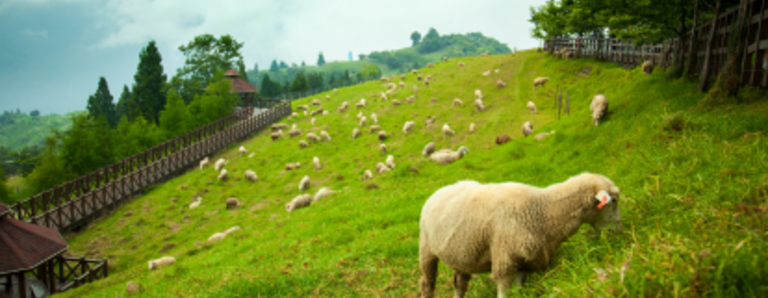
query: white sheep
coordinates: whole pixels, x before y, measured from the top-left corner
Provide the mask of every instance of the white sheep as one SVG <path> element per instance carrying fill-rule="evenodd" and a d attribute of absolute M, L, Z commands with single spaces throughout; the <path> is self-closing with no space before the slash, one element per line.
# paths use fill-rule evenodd
<path fill-rule="evenodd" d="M 311 102 L 312 105 L 318 105 L 318 106 L 322 104 L 320 100 L 316 99 L 313 99 Z"/>
<path fill-rule="evenodd" d="M 531 122 L 524 122 L 522 126 L 522 132 L 525 138 L 526 137 L 533 133 L 533 126 Z"/>
<path fill-rule="evenodd" d="M 333 191 L 327 188 L 328 187 L 324 187 L 319 190 L 316 193 L 313 197 L 312 201 L 315 202 L 320 201 L 320 200 L 333 194 L 337 192 L 335 191 Z"/>
<path fill-rule="evenodd" d="M 422 153 L 422 154 L 424 157 L 428 157 L 433 153 L 434 153 L 436 146 L 434 142 L 429 142 L 425 147 Z"/>
<path fill-rule="evenodd" d="M 394 169 L 395 167 L 394 159 L 393 155 L 388 155 L 385 161 L 386 165 L 391 169 Z"/>
<path fill-rule="evenodd" d="M 316 120 L 313 116 L 311 119 L 311 126 L 315 126 L 316 122 Z"/>
<path fill-rule="evenodd" d="M 201 170 L 205 167 L 209 165 L 209 158 L 208 157 L 204 158 L 204 159 L 200 161 L 199 165 Z"/>
<path fill-rule="evenodd" d="M 358 120 L 362 118 L 364 114 L 363 113 L 361 110 L 356 116 L 356 117 Z"/>
<path fill-rule="evenodd" d="M 148 264 L 149 270 L 159 269 L 158 268 L 170 265 L 176 262 L 175 258 L 170 256 L 166 256 L 155 260 L 148 261 Z"/>
<path fill-rule="evenodd" d="M 430 155 L 429 158 L 434 161 L 441 164 L 449 164 L 454 162 L 462 158 L 465 154 L 469 153 L 469 149 L 465 146 L 461 146 L 458 150 L 454 152 L 449 149 L 443 149 L 435 152 Z"/>
<path fill-rule="evenodd" d="M 531 101 L 530 100 L 527 104 L 527 107 L 531 113 L 531 114 L 535 114 L 537 113 L 537 109 L 535 103 Z"/>
<path fill-rule="evenodd" d="M 378 138 L 381 142 L 382 141 L 386 140 L 387 136 L 386 132 L 383 130 L 382 130 L 378 132 Z"/>
<path fill-rule="evenodd" d="M 360 134 L 360 130 L 358 128 L 354 128 L 352 134 L 353 139 L 356 139 Z"/>
<path fill-rule="evenodd" d="M 277 124 L 273 124 L 271 127 L 271 130 L 274 131 L 276 131 L 286 129 L 288 128 L 288 125 L 285 123 L 281 123 Z"/>
<path fill-rule="evenodd" d="M 202 198 L 198 196 L 199 197 L 196 197 L 194 202 L 189 205 L 189 210 L 198 208 L 201 204 L 202 202 Z"/>
<path fill-rule="evenodd" d="M 380 150 L 382 153 L 386 153 L 387 151 L 387 145 L 382 143 L 382 144 L 379 145 Z"/>
<path fill-rule="evenodd" d="M 308 115 L 308 111 L 303 111 L 303 114 L 306 118 Z"/>
<path fill-rule="evenodd" d="M 439 189 L 426 201 L 421 211 L 419 245 L 419 264 L 422 274 L 419 283 L 422 297 L 433 297 L 436 283 L 437 271 L 439 260 L 454 271 L 455 297 L 463 297 L 473 274 L 491 272 L 491 278 L 497 283 L 497 297 L 505 297 L 509 287 L 515 282 L 521 287 L 527 273 L 546 270 L 552 261 L 560 244 L 576 233 L 582 224 L 587 223 L 597 230 L 607 226 L 611 228 L 620 227 L 619 190 L 611 180 L 601 175 L 585 173 L 544 189 L 515 182 L 483 184 L 473 181 L 462 181 Z"/>
<path fill-rule="evenodd" d="M 477 89 L 474 92 L 475 97 L 476 99 L 480 99 L 483 98 L 481 90 Z"/>
<path fill-rule="evenodd" d="M 315 134 L 311 132 L 309 133 L 307 133 L 306 136 L 307 141 L 315 142 L 319 142 L 320 140 L 320 138 Z"/>
<path fill-rule="evenodd" d="M 215 164 L 215 171 L 217 172 L 221 171 L 222 168 L 227 164 L 226 160 L 222 158 L 222 159 L 217 160 L 217 162 Z"/>
<path fill-rule="evenodd" d="M 469 133 L 471 134 L 475 132 L 475 123 L 471 123 L 469 127 Z"/>
<path fill-rule="evenodd" d="M 300 136 L 302 133 L 302 131 L 298 129 L 294 128 L 293 129 L 289 131 L 289 137 L 293 138 L 296 137 Z"/>
<path fill-rule="evenodd" d="M 226 209 L 235 209 L 240 207 L 240 201 L 235 198 L 228 198 L 226 201 Z"/>
<path fill-rule="evenodd" d="M 258 178 L 255 172 L 251 170 L 246 170 L 244 174 L 246 179 L 251 181 L 254 182 L 258 181 Z"/>
<path fill-rule="evenodd" d="M 399 100 L 392 100 L 391 102 L 393 106 L 396 106 L 401 105 L 401 101 Z"/>
<path fill-rule="evenodd" d="M 330 95 L 326 95 L 326 100 L 329 100 L 330 99 Z"/>
<path fill-rule="evenodd" d="M 296 109 L 299 110 L 308 111 L 309 109 L 310 108 L 306 105 L 297 105 Z"/>
<path fill-rule="evenodd" d="M 491 74 L 491 71 L 489 70 L 487 70 L 481 74 L 484 76 L 487 76 Z"/>
<path fill-rule="evenodd" d="M 279 139 L 279 138 L 283 136 L 283 131 L 281 130 L 276 131 L 278 132 L 272 132 L 270 136 L 273 141 L 275 141 Z"/>
<path fill-rule="evenodd" d="M 502 88 L 506 87 L 506 83 L 502 80 L 501 79 L 497 80 L 496 84 L 497 88 Z"/>
<path fill-rule="evenodd" d="M 544 84 L 550 79 L 547 77 L 539 77 L 534 80 L 534 87 L 540 86 L 538 85 L 544 86 Z"/>
<path fill-rule="evenodd" d="M 378 125 L 371 125 L 369 129 L 369 132 L 372 133 L 379 130 L 380 128 L 380 126 Z"/>
<path fill-rule="evenodd" d="M 403 132 L 406 133 L 410 132 L 414 127 L 415 129 L 415 122 L 413 121 L 406 121 L 403 127 Z"/>
<path fill-rule="evenodd" d="M 238 226 L 234 226 L 230 228 L 223 232 L 224 234 L 228 235 L 235 232 L 240 231 L 241 231 L 241 228 Z"/>
<path fill-rule="evenodd" d="M 403 88 L 406 87 L 406 83 L 405 83 L 402 81 L 400 81 L 398 85 L 399 88 Z"/>
<path fill-rule="evenodd" d="M 483 111 L 485 108 L 484 104 L 482 99 L 476 99 L 474 102 L 474 107 L 475 105 L 476 112 Z"/>
<path fill-rule="evenodd" d="M 410 96 L 408 97 L 407 97 L 403 100 L 407 103 L 413 103 L 415 100 L 415 96 Z"/>
<path fill-rule="evenodd" d="M 288 163 L 285 168 L 285 170 L 289 171 L 291 170 L 300 168 L 301 164 L 298 162 L 296 163 Z"/>
<path fill-rule="evenodd" d="M 379 123 L 378 122 L 377 114 L 376 113 L 372 113 L 370 117 L 373 123 L 375 124 Z"/>
<path fill-rule="evenodd" d="M 228 177 L 228 173 L 226 169 L 222 169 L 220 173 L 217 177 L 218 180 L 223 181 L 227 180 Z"/>
<path fill-rule="evenodd" d="M 360 118 L 359 125 L 361 127 L 362 127 L 366 125 L 367 117 L 363 116 Z"/>
<path fill-rule="evenodd" d="M 369 180 L 372 179 L 373 176 L 370 170 L 365 170 L 364 173 L 363 179 L 365 180 Z"/>
<path fill-rule="evenodd" d="M 286 203 L 286 208 L 287 212 L 291 212 L 298 209 L 306 207 L 310 205 L 312 201 L 312 196 L 308 194 L 302 194 L 293 199 L 292 201 L 287 204 Z"/>
<path fill-rule="evenodd" d="M 331 141 L 331 137 L 329 135 L 326 131 L 322 131 L 321 130 L 320 135 L 321 140 L 324 139 L 327 141 Z"/>
<path fill-rule="evenodd" d="M 443 135 L 444 133 L 444 138 L 447 136 L 454 136 L 455 134 L 455 132 L 450 128 L 448 124 L 444 124 L 443 128 L 442 126 Z"/>
<path fill-rule="evenodd" d="M 323 110 L 322 115 L 325 116 L 330 114 L 329 111 L 325 110 Z"/>
<path fill-rule="evenodd" d="M 388 100 L 387 94 L 383 92 L 380 92 L 380 98 L 385 101 Z"/>
<path fill-rule="evenodd" d="M 597 94 L 599 95 L 594 96 L 592 102 L 590 106 L 590 110 L 592 113 L 592 115 L 595 126 L 598 126 L 600 119 L 606 114 L 608 110 L 609 104 L 605 96 L 601 94 Z"/>
<path fill-rule="evenodd" d="M 304 176 L 300 182 L 298 187 L 299 191 L 303 191 L 307 190 L 310 186 L 310 180 L 309 176 Z"/>
<path fill-rule="evenodd" d="M 299 115 L 298 113 L 294 112 L 291 114 L 292 119 L 293 118 L 297 118 Z"/>
<path fill-rule="evenodd" d="M 550 135 L 555 133 L 555 131 L 550 131 L 552 132 L 546 132 L 538 134 L 533 138 L 538 141 L 538 140 L 542 140 Z"/>
<path fill-rule="evenodd" d="M 376 169 L 378 174 L 382 174 L 390 171 L 391 169 L 383 163 L 380 162 L 376 164 Z"/>
<path fill-rule="evenodd" d="M 459 63 L 458 61 L 458 67 L 463 67 L 466 65 L 464 63 L 460 61 Z"/>
<path fill-rule="evenodd" d="M 313 117 L 315 116 L 324 112 L 325 111 L 321 108 L 318 109 L 313 111 L 308 115 Z M 306 114 L 304 115 L 307 116 Z M 304 112 L 306 113 L 306 111 Z"/>
<path fill-rule="evenodd" d="M 304 148 L 308 147 L 308 143 L 304 140 L 300 140 L 299 139 L 298 144 L 300 148 Z"/>
<path fill-rule="evenodd" d="M 316 170 L 320 170 L 322 168 L 320 162 L 319 158 L 315 156 L 313 159 L 314 169 Z"/>
<path fill-rule="evenodd" d="M 413 91 L 415 95 L 418 91 L 417 85 L 413 85 Z"/>
<path fill-rule="evenodd" d="M 222 240 L 226 237 L 226 234 L 224 233 L 216 233 L 214 234 L 208 238 L 208 242 L 214 242 Z"/>
<path fill-rule="evenodd" d="M 642 67 L 642 71 L 647 75 L 651 74 L 653 72 L 654 66 L 653 62 L 649 60 L 647 60 L 643 62 Z"/>
<path fill-rule="evenodd" d="M 454 107 L 461 106 L 463 106 L 463 101 L 459 100 L 461 99 L 455 98 L 453 102 Z"/>
<path fill-rule="evenodd" d="M 336 88 L 335 87 L 333 91 L 335 96 L 336 94 L 337 96 L 337 92 L 338 93 Z"/>

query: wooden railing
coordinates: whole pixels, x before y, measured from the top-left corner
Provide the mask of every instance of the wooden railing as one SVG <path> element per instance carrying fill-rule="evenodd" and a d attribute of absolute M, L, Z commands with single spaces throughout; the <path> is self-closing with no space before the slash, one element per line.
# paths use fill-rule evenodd
<path fill-rule="evenodd" d="M 577 57 L 587 57 L 617 63 L 628 66 L 637 66 L 650 59 L 657 66 L 668 66 L 677 59 L 680 52 L 678 47 L 683 47 L 681 58 L 686 59 L 690 56 L 690 33 L 685 35 L 682 41 L 676 38 L 668 40 L 660 44 L 649 44 L 637 45 L 631 40 L 587 38 L 562 38 L 550 39 L 545 42 L 544 50 L 555 52 L 566 48 Z M 748 22 L 744 53 L 742 62 L 741 84 L 746 85 L 768 87 L 768 29 L 768 0 L 751 0 L 748 6 L 747 18 Z M 706 53 L 706 45 L 712 25 L 716 26 L 710 60 L 710 77 L 716 77 L 725 64 L 727 57 L 728 38 L 731 33 L 731 27 L 738 18 L 738 9 L 731 9 L 720 14 L 717 20 L 710 20 L 699 27 L 696 42 L 695 62 L 697 73 L 701 73 Z"/>
<path fill-rule="evenodd" d="M 89 218 L 93 215 L 141 192 L 144 188 L 169 178 L 180 171 L 196 164 L 203 158 L 225 148 L 228 144 L 246 137 L 251 133 L 264 128 L 282 118 L 291 114 L 291 105 L 288 101 L 272 99 L 261 99 L 259 105 L 270 109 L 257 115 L 253 115 L 253 108 L 247 108 L 202 127 L 108 166 L 12 205 L 11 217 L 59 230 L 67 229 Z"/>

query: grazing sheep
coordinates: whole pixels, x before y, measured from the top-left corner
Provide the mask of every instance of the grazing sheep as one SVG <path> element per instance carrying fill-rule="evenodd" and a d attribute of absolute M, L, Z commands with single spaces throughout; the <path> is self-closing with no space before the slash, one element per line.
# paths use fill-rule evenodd
<path fill-rule="evenodd" d="M 407 103 L 413 103 L 415 100 L 415 96 L 410 96 L 408 97 L 407 97 L 403 100 Z"/>
<path fill-rule="evenodd" d="M 406 82 L 405 84 L 402 80 L 401 82 L 399 82 L 398 86 L 399 88 L 403 88 L 406 87 Z"/>
<path fill-rule="evenodd" d="M 363 179 L 366 180 L 370 180 L 373 176 L 371 171 L 369 170 L 365 170 L 364 173 Z"/>
<path fill-rule="evenodd" d="M 379 145 L 380 149 L 380 150 L 382 153 L 386 153 L 387 152 L 387 148 L 386 144 L 383 144 L 383 143 Z"/>
<path fill-rule="evenodd" d="M 330 99 L 330 95 L 326 95 L 326 100 L 329 100 Z"/>
<path fill-rule="evenodd" d="M 491 74 L 491 71 L 489 70 L 487 70 L 481 74 L 484 76 L 487 76 Z"/>
<path fill-rule="evenodd" d="M 429 80 L 425 80 L 424 83 L 426 86 L 429 86 Z"/>
<path fill-rule="evenodd" d="M 391 169 L 387 166 L 384 164 L 379 162 L 378 164 L 377 162 L 376 169 L 378 174 L 382 174 L 390 171 Z"/>
<path fill-rule="evenodd" d="M 296 109 L 298 110 L 309 111 L 309 107 L 306 105 L 299 105 L 295 107 L 297 108 Z"/>
<path fill-rule="evenodd" d="M 202 198 L 198 196 L 199 197 L 196 197 L 194 202 L 189 205 L 189 209 L 194 209 L 198 208 L 201 204 L 202 202 Z"/>
<path fill-rule="evenodd" d="M 224 234 L 228 235 L 235 232 L 242 230 L 239 226 L 234 226 L 230 228 L 223 232 Z"/>
<path fill-rule="evenodd" d="M 434 116 L 429 116 L 425 121 L 425 126 L 430 127 L 432 123 L 433 125 L 435 118 Z"/>
<path fill-rule="evenodd" d="M 372 113 L 370 117 L 371 119 L 374 124 L 378 123 L 378 119 L 376 113 Z"/>
<path fill-rule="evenodd" d="M 413 89 L 414 94 L 416 94 L 418 91 L 417 85 L 415 85 L 414 84 Z"/>
<path fill-rule="evenodd" d="M 301 135 L 302 131 L 295 128 L 293 128 L 293 129 L 289 131 L 289 137 L 293 138 Z"/>
<path fill-rule="evenodd" d="M 577 232 L 583 223 L 590 224 L 597 231 L 606 226 L 613 228 L 620 225 L 619 190 L 612 181 L 601 175 L 585 173 L 542 189 L 520 183 L 509 182 L 505 183 L 483 184 L 473 181 L 462 181 L 439 189 L 425 202 L 420 218 L 419 262 L 422 273 L 419 283 L 422 297 L 433 297 L 439 260 L 454 271 L 455 297 L 463 297 L 472 274 L 492 272 L 491 277 L 496 283 L 498 297 L 506 297 L 506 293 L 514 281 L 521 287 L 527 273 L 546 270 L 555 256 L 559 245 Z"/>
<path fill-rule="evenodd" d="M 303 111 L 303 114 L 306 118 L 308 115 L 308 111 Z"/>
<path fill-rule="evenodd" d="M 418 73 L 416 69 L 412 69 L 411 73 L 412 71 L 412 74 L 417 75 L 417 73 Z"/>
<path fill-rule="evenodd" d="M 535 114 L 537 113 L 537 109 L 535 103 L 531 101 L 530 100 L 527 104 L 527 107 L 531 113 L 531 114 Z"/>
<path fill-rule="evenodd" d="M 315 116 L 324 112 L 325 111 L 321 108 L 317 108 L 319 109 L 313 111 L 308 115 L 313 117 Z M 306 111 L 305 112 L 306 114 Z"/>
<path fill-rule="evenodd" d="M 308 147 L 308 143 L 304 140 L 300 140 L 299 139 L 298 144 L 300 148 L 304 148 Z"/>
<path fill-rule="evenodd" d="M 435 151 L 436 147 L 435 143 L 433 142 L 431 142 L 427 144 L 423 150 L 422 155 L 425 157 L 429 157 Z"/>
<path fill-rule="evenodd" d="M 454 107 L 461 106 L 463 106 L 463 101 L 459 100 L 461 99 L 455 98 L 453 102 Z"/>
<path fill-rule="evenodd" d="M 429 68 L 433 68 L 434 67 L 434 63 L 428 63 L 427 66 Z"/>
<path fill-rule="evenodd" d="M 443 149 L 435 152 L 431 154 L 429 158 L 434 161 L 443 165 L 452 163 L 462 158 L 465 154 L 469 153 L 469 149 L 465 146 L 461 146 L 458 150 L 454 152 L 449 149 Z"/>
<path fill-rule="evenodd" d="M 385 101 L 388 100 L 387 94 L 383 92 L 380 92 L 380 98 Z"/>
<path fill-rule="evenodd" d="M 358 106 L 365 107 L 367 106 L 367 103 L 365 99 L 364 98 L 362 99 L 358 102 Z"/>
<path fill-rule="evenodd" d="M 475 132 L 475 123 L 471 123 L 469 127 L 469 133 L 471 134 Z"/>
<path fill-rule="evenodd" d="M 288 128 L 288 125 L 285 123 L 281 123 L 277 124 L 273 124 L 271 127 L 271 130 L 274 131 L 276 131 L 286 129 Z"/>
<path fill-rule="evenodd" d="M 429 81 L 433 80 L 433 79 L 432 75 L 427 75 L 425 79 L 425 80 L 429 80 Z"/>
<path fill-rule="evenodd" d="M 598 126 L 600 119 L 606 114 L 608 110 L 609 104 L 605 96 L 601 94 L 597 94 L 599 95 L 594 96 L 592 102 L 590 106 L 590 110 L 592 113 L 592 115 L 595 126 Z"/>
<path fill-rule="evenodd" d="M 246 170 L 244 174 L 246 179 L 251 181 L 254 182 L 258 181 L 258 178 L 255 172 L 251 170 Z"/>
<path fill-rule="evenodd" d="M 502 88 L 506 87 L 506 83 L 502 80 L 500 79 L 496 81 L 497 88 Z"/>
<path fill-rule="evenodd" d="M 209 165 L 209 158 L 208 157 L 204 158 L 204 159 L 200 161 L 199 165 L 201 170 L 205 167 Z"/>
<path fill-rule="evenodd" d="M 226 201 L 226 209 L 235 209 L 239 207 L 240 207 L 240 205 L 239 201 L 235 198 L 228 198 Z"/>
<path fill-rule="evenodd" d="M 176 259 L 173 257 L 168 256 L 157 259 L 149 261 L 148 264 L 149 270 L 153 270 L 162 267 L 170 265 L 176 262 Z"/>
<path fill-rule="evenodd" d="M 454 134 L 456 133 L 452 130 L 451 129 L 448 124 L 444 124 L 444 127 L 443 125 L 442 129 L 444 136 L 444 138 L 449 135 L 452 136 L 456 135 Z"/>
<path fill-rule="evenodd" d="M 320 133 L 320 137 L 321 139 L 325 139 L 327 141 L 331 141 L 331 137 L 329 135 L 326 131 L 321 131 Z"/>
<path fill-rule="evenodd" d="M 320 139 L 316 134 L 309 132 L 311 133 L 307 133 L 306 137 L 307 141 L 314 142 L 319 142 L 320 140 Z"/>
<path fill-rule="evenodd" d="M 653 72 L 654 66 L 653 62 L 649 60 L 646 60 L 642 65 L 642 71 L 647 75 L 651 74 Z"/>
<path fill-rule="evenodd" d="M 312 105 L 316 105 L 318 106 L 322 104 L 320 100 L 316 99 L 313 99 L 311 102 Z"/>
<path fill-rule="evenodd" d="M 394 159 L 393 155 L 388 155 L 388 156 L 385 161 L 386 164 L 389 168 L 394 169 L 395 167 Z"/>
<path fill-rule="evenodd" d="M 218 160 L 217 161 L 215 164 L 215 171 L 219 172 L 227 163 L 223 158 Z"/>
<path fill-rule="evenodd" d="M 476 89 L 474 93 L 476 99 L 481 99 L 483 98 L 481 90 L 477 89 Z"/>
<path fill-rule="evenodd" d="M 458 67 L 463 67 L 466 65 L 464 63 L 460 61 L 459 63 L 458 61 Z"/>
<path fill-rule="evenodd" d="M 483 103 L 482 99 L 479 98 L 475 100 L 474 104 L 476 111 L 477 112 L 482 111 L 486 108 L 485 107 Z"/>
<path fill-rule="evenodd" d="M 293 199 L 292 201 L 287 204 L 286 203 L 286 208 L 287 212 L 291 212 L 298 209 L 306 207 L 310 205 L 312 201 L 312 196 L 308 194 L 302 194 Z"/>
<path fill-rule="evenodd" d="M 536 140 L 542 140 L 551 134 L 554 134 L 555 132 L 556 131 L 552 131 L 548 133 L 546 132 L 538 134 L 533 138 Z"/>
<path fill-rule="evenodd" d="M 381 77 L 380 80 L 382 82 L 389 82 L 390 80 L 390 78 L 388 77 Z"/>
<path fill-rule="evenodd" d="M 501 136 L 497 136 L 496 140 L 496 144 L 498 145 L 502 145 L 510 141 L 511 139 L 511 137 L 507 135 L 499 135 Z"/>
<path fill-rule="evenodd" d="M 522 126 L 522 130 L 524 137 L 526 137 L 531 134 L 533 133 L 533 126 L 531 122 L 527 121 Z"/>
<path fill-rule="evenodd" d="M 495 73 L 499 73 L 500 70 L 499 69 L 495 69 L 494 72 Z"/>
<path fill-rule="evenodd" d="M 325 116 L 330 114 L 327 110 L 323 110 L 322 115 Z"/>
<path fill-rule="evenodd" d="M 361 119 L 363 116 L 364 115 L 362 111 L 360 111 L 356 116 L 357 119 Z"/>
<path fill-rule="evenodd" d="M 540 85 L 542 86 L 550 79 L 547 77 L 539 77 L 534 80 L 534 88 Z"/>
<path fill-rule="evenodd" d="M 291 170 L 300 168 L 301 164 L 298 162 L 296 163 L 288 163 L 285 168 L 285 170 L 289 171 Z"/>
<path fill-rule="evenodd" d="M 324 187 L 317 191 L 312 200 L 314 202 L 320 201 L 322 199 L 331 195 L 337 192 L 331 190 L 326 187 Z"/>
<path fill-rule="evenodd" d="M 309 176 L 304 176 L 300 182 L 298 187 L 299 191 L 303 191 L 307 190 L 310 186 L 310 180 Z"/>
<path fill-rule="evenodd" d="M 241 156 L 245 155 L 249 152 L 247 150 L 244 146 L 240 146 L 239 148 L 239 152 Z"/>
<path fill-rule="evenodd" d="M 283 136 L 283 131 L 281 130 L 279 130 L 276 132 L 271 133 L 271 139 L 274 141 L 278 140 L 279 138 Z"/>
<path fill-rule="evenodd" d="M 360 134 L 360 130 L 358 128 L 354 128 L 352 134 L 353 139 L 356 139 Z"/>
<path fill-rule="evenodd" d="M 336 88 L 335 87 L 333 91 L 335 96 L 336 94 L 337 96 L 337 92 L 338 93 Z"/>
<path fill-rule="evenodd" d="M 315 126 L 316 122 L 316 120 L 313 116 L 313 118 L 311 118 L 311 126 Z"/>
<path fill-rule="evenodd" d="M 294 112 L 291 114 L 292 119 L 293 118 L 297 118 L 299 115 L 298 113 Z"/>
<path fill-rule="evenodd" d="M 217 177 L 218 180 L 223 181 L 224 181 L 228 179 L 228 173 L 226 169 L 222 169 L 220 173 Z"/>
<path fill-rule="evenodd" d="M 415 128 L 415 122 L 413 121 L 408 121 L 404 124 L 403 131 L 404 133 L 408 133 L 410 131 L 414 128 Z"/>
<path fill-rule="evenodd" d="M 386 132 L 382 130 L 378 132 L 378 138 L 381 142 L 382 141 L 386 140 L 387 136 Z"/>
<path fill-rule="evenodd" d="M 422 76 L 420 75 L 417 76 L 417 81 L 421 81 L 422 80 Z"/>
<path fill-rule="evenodd" d="M 320 162 L 319 158 L 315 156 L 313 159 L 314 169 L 316 170 L 320 170 L 322 168 Z"/>
<path fill-rule="evenodd" d="M 364 116 L 363 115 L 360 119 L 359 124 L 360 127 L 362 127 L 366 125 L 367 118 Z"/>
<path fill-rule="evenodd" d="M 443 62 L 447 62 L 448 61 L 448 57 L 443 57 Z"/>
<path fill-rule="evenodd" d="M 370 128 L 370 133 L 372 133 L 379 130 L 380 128 L 380 126 L 378 125 L 371 125 Z"/>

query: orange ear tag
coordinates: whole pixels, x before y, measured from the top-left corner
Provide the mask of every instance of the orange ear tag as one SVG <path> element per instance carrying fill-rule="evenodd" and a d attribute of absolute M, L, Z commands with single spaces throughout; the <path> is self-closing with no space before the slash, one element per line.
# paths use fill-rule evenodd
<path fill-rule="evenodd" d="M 599 205 L 598 206 L 597 205 L 598 209 L 602 209 L 608 202 L 608 200 L 607 196 L 604 196 L 601 201 Z"/>

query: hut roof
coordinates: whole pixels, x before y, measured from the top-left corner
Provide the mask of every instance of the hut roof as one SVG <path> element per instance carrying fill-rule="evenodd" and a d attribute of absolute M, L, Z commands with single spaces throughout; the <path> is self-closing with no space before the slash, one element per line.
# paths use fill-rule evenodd
<path fill-rule="evenodd" d="M 8 215 L 9 207 L 0 202 L 0 257 L 0 275 L 4 274 L 30 270 L 35 268 L 42 263 L 62 253 L 68 249 L 68 245 L 59 232 L 53 229 L 10 218 Z"/>
<path fill-rule="evenodd" d="M 246 81 L 241 78 L 239 73 L 233 69 L 229 69 L 229 70 L 225 72 L 225 78 L 229 81 L 232 86 L 231 93 L 253 93 L 259 90 L 257 87 L 252 85 Z"/>

